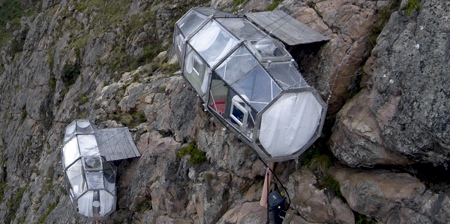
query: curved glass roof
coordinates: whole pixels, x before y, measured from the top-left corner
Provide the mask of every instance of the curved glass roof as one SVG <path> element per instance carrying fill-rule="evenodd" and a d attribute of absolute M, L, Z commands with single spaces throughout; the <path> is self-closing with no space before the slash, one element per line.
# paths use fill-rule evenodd
<path fill-rule="evenodd" d="M 237 134 L 244 137 L 243 140 L 257 152 L 259 156 L 267 161 L 280 161 L 296 158 L 311 145 L 320 135 L 325 116 L 326 106 L 319 95 L 304 79 L 298 69 L 295 61 L 281 42 L 275 39 L 245 18 L 207 8 L 193 8 L 188 12 L 176 23 L 174 34 L 174 48 L 179 59 L 183 75 L 202 99 L 206 108 L 224 124 Z"/>

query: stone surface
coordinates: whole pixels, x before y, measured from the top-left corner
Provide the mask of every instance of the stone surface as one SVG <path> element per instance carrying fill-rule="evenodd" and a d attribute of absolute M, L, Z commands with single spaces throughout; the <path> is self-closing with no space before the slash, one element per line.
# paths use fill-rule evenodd
<path fill-rule="evenodd" d="M 329 194 L 327 188 L 319 188 L 315 185 L 318 185 L 317 177 L 307 169 L 301 169 L 299 172 L 291 176 L 286 186 L 291 197 L 292 202 L 291 206 L 293 207 L 294 211 L 298 212 L 302 220 L 313 223 L 354 223 L 354 216 L 350 208 L 339 199 Z"/>
<path fill-rule="evenodd" d="M 408 16 L 404 10 L 393 13 L 389 21 L 377 40 L 377 44 L 372 53 L 371 59 L 373 63 L 366 65 L 365 70 L 371 72 L 373 87 L 362 92 L 345 107 L 340 113 L 332 139 L 333 151 L 336 156 L 350 166 L 370 166 L 376 164 L 396 164 L 422 162 L 448 167 L 450 146 L 449 137 L 450 130 L 448 113 L 450 108 L 449 92 L 450 78 L 447 72 L 450 68 L 449 59 L 449 43 L 447 39 L 450 34 L 448 11 L 450 5 L 441 1 L 427 1 L 420 5 L 420 10 L 415 10 Z M 399 159 L 394 155 L 399 155 L 403 157 Z"/>
<path fill-rule="evenodd" d="M 260 209 L 262 208 L 259 204 L 259 202 L 246 202 L 229 210 L 224 215 L 217 223 L 224 223 L 243 224 L 247 223 L 252 224 L 264 223 L 266 220 L 267 215 L 265 209 Z"/>
<path fill-rule="evenodd" d="M 443 215 L 448 207 L 448 198 L 447 193 L 436 194 L 427 189 L 424 184 L 414 177 L 406 173 L 394 173 L 387 170 L 355 170 L 339 166 L 330 168 L 329 172 L 340 184 L 340 190 L 351 209 L 361 214 L 364 214 L 384 223 L 446 223 L 448 219 L 448 215 Z"/>
<path fill-rule="evenodd" d="M 331 0 L 321 1 L 317 0 L 305 2 L 287 0 L 280 4 L 279 8 L 289 12 L 300 21 L 306 24 L 318 32 L 330 38 L 329 42 L 316 52 L 314 57 L 300 60 L 300 67 L 310 84 L 316 87 L 328 101 L 328 114 L 333 114 L 337 113 L 344 103 L 348 91 L 352 88 L 358 88 L 354 81 L 360 76 L 357 72 L 360 67 L 364 62 L 371 49 L 372 44 L 369 40 L 371 30 L 379 16 L 377 12 L 382 9 L 381 5 L 376 3 L 382 1 L 371 1 Z"/>
<path fill-rule="evenodd" d="M 331 149 L 336 157 L 350 167 L 370 167 L 379 164 L 387 165 L 388 164 L 405 165 L 411 163 L 408 159 L 398 154 L 391 151 L 385 146 L 385 142 L 378 124 L 377 119 L 370 107 L 370 103 L 374 100 L 367 95 L 367 90 L 363 90 L 343 107 L 341 111 L 338 113 L 336 125 L 334 127 L 333 134 L 330 139 L 331 143 Z M 385 116 L 392 116 L 392 112 L 391 114 Z"/>
<path fill-rule="evenodd" d="M 355 219 L 353 211 L 349 208 L 347 204 L 343 202 L 340 198 L 336 197 L 334 197 L 331 201 L 331 205 L 333 210 L 335 222 L 337 223 L 348 224 L 355 223 Z"/>

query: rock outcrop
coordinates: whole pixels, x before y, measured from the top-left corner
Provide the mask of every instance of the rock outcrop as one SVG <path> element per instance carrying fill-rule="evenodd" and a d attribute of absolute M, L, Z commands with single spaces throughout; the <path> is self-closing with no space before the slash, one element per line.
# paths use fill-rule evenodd
<path fill-rule="evenodd" d="M 364 166 L 372 166 L 378 164 L 410 164 L 418 162 L 434 164 L 447 167 L 450 154 L 449 121 L 450 97 L 449 93 L 450 77 L 448 73 L 450 66 L 448 62 L 450 58 L 448 37 L 450 33 L 450 19 L 446 13 L 449 9 L 449 5 L 441 1 L 425 1 L 420 6 L 420 10 L 413 10 L 410 15 L 404 10 L 394 12 L 377 40 L 377 44 L 369 60 L 364 69 L 372 78 L 370 88 L 361 92 L 340 112 L 332 138 L 332 149 L 335 155 L 346 164 L 353 167 Z M 405 8 L 408 1 L 403 1 L 400 8 Z"/>
<path fill-rule="evenodd" d="M 331 174 L 340 184 L 340 189 L 343 195 L 351 209 L 359 213 L 367 215 L 374 218 L 381 223 L 447 223 L 450 218 L 446 211 L 449 205 L 449 199 L 446 193 L 437 194 L 427 189 L 425 185 L 416 178 L 406 173 L 396 173 L 386 170 L 354 170 L 337 166 L 330 169 Z"/>

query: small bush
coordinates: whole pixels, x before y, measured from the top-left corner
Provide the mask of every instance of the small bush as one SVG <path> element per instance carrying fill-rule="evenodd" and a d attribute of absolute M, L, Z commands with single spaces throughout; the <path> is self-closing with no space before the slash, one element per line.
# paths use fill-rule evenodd
<path fill-rule="evenodd" d="M 134 123 L 138 124 L 143 123 L 147 121 L 145 114 L 143 111 L 138 111 L 132 114 L 132 116 L 134 121 L 135 121 Z"/>
<path fill-rule="evenodd" d="M 48 85 L 51 91 L 53 92 L 56 88 L 57 81 L 55 77 L 51 74 L 50 77 L 49 82 L 48 80 Z"/>
<path fill-rule="evenodd" d="M 20 216 L 17 220 L 18 223 L 23 223 L 25 220 L 25 216 Z"/>
<path fill-rule="evenodd" d="M 45 221 L 47 217 L 50 213 L 52 211 L 53 211 L 56 206 L 58 202 L 54 203 L 53 203 L 49 205 L 49 207 L 45 213 L 38 219 L 39 223 L 45 223 Z"/>
<path fill-rule="evenodd" d="M 138 205 L 138 210 L 139 212 L 143 212 L 149 210 L 153 209 L 152 208 L 152 205 L 151 200 L 144 200 L 143 202 Z"/>
<path fill-rule="evenodd" d="M 28 189 L 28 187 L 22 187 L 24 188 L 19 188 L 17 192 L 14 195 L 12 199 L 7 202 L 7 207 L 10 214 L 12 214 L 12 217 L 5 217 L 5 223 L 10 223 L 12 219 L 13 221 L 15 218 L 16 212 L 19 207 L 22 200 L 24 194 Z"/>
<path fill-rule="evenodd" d="M 55 171 L 53 166 L 50 166 L 46 173 L 46 176 L 44 180 L 43 193 L 43 194 L 47 194 L 49 192 L 53 189 L 53 178 L 55 174 Z"/>
<path fill-rule="evenodd" d="M 408 0 L 408 1 L 405 6 L 404 8 L 408 16 L 410 16 L 413 10 L 419 10 L 420 8 L 420 2 L 419 4 L 418 0 Z"/>
<path fill-rule="evenodd" d="M 319 149 L 318 151 L 314 145 L 311 148 L 306 151 L 303 155 L 302 164 L 307 166 L 311 163 L 312 159 L 316 157 L 321 155 L 321 153 Z"/>
<path fill-rule="evenodd" d="M 79 113 L 75 116 L 75 119 L 86 119 L 88 117 L 89 113 L 86 111 Z"/>
<path fill-rule="evenodd" d="M 234 6 L 233 10 L 231 11 L 234 13 L 240 12 L 239 11 L 240 8 L 241 10 L 243 6 L 247 4 L 249 0 L 232 0 L 234 1 L 230 4 Z"/>
<path fill-rule="evenodd" d="M 341 198 L 343 198 L 342 194 L 340 190 L 340 186 L 339 182 L 335 180 L 332 176 L 328 175 L 324 178 L 324 183 L 329 189 L 335 193 L 335 195 Z"/>
<path fill-rule="evenodd" d="M 162 71 L 168 75 L 169 76 L 173 75 L 180 67 L 179 62 L 177 62 L 173 64 L 166 63 L 162 64 L 161 67 Z"/>
<path fill-rule="evenodd" d="M 4 196 L 4 192 L 9 189 L 9 187 L 6 182 L 0 182 L 0 201 L 3 201 Z"/>
<path fill-rule="evenodd" d="M 136 72 L 133 76 L 133 82 L 139 82 L 140 80 L 140 76 L 139 72 Z"/>
<path fill-rule="evenodd" d="M 272 4 L 268 6 L 267 11 L 272 11 L 279 5 L 280 1 L 281 0 L 275 0 L 271 3 Z"/>
<path fill-rule="evenodd" d="M 28 188 L 29 187 L 23 187 L 18 190 L 14 196 L 13 201 L 10 203 L 13 205 L 20 205 L 20 203 L 22 200 L 23 196 L 26 190 L 27 192 Z M 9 203 L 8 205 L 10 205 Z"/>
<path fill-rule="evenodd" d="M 204 152 L 196 148 L 197 147 L 193 144 L 191 144 L 186 147 L 183 148 L 176 152 L 176 155 L 178 159 L 181 159 L 184 155 L 188 154 L 190 156 L 189 161 L 190 163 L 195 164 L 199 164 L 204 162 L 205 160 L 206 162 L 206 152 Z"/>
<path fill-rule="evenodd" d="M 139 62 L 142 63 L 146 63 L 150 61 L 156 57 L 163 49 L 161 45 L 159 45 L 153 44 L 144 49 L 144 50 L 141 55 L 138 59 Z"/>
<path fill-rule="evenodd" d="M 13 39 L 11 45 L 11 51 L 8 53 L 13 54 L 18 53 L 23 51 L 24 40 L 19 40 Z"/>
<path fill-rule="evenodd" d="M 147 119 L 144 112 L 143 111 L 131 110 L 126 113 L 124 113 L 120 112 L 115 114 L 110 114 L 108 115 L 108 119 L 115 120 L 117 120 L 126 126 L 134 126 L 143 123 L 147 121 Z"/>
<path fill-rule="evenodd" d="M 1 5 L 0 10 L 0 27 L 3 27 L 10 21 L 21 17 L 23 13 L 23 10 L 21 5 L 18 0 L 7 0 L 3 1 L 0 1 Z"/>
<path fill-rule="evenodd" d="M 88 99 L 85 94 L 81 94 L 79 98 L 79 102 L 80 104 L 84 104 L 88 102 Z"/>
<path fill-rule="evenodd" d="M 91 41 L 93 37 L 90 35 L 86 35 L 79 38 L 78 38 L 71 44 L 74 48 L 76 52 L 79 52 L 86 48 L 86 47 L 90 40 Z"/>
<path fill-rule="evenodd" d="M 375 224 L 375 222 L 371 220 L 371 219 L 364 215 L 360 214 L 358 214 L 355 221 L 355 224 Z"/>
<path fill-rule="evenodd" d="M 77 64 L 66 64 L 63 69 L 62 80 L 65 85 L 65 86 L 69 86 L 73 85 L 76 81 L 81 72 L 81 65 Z"/>
<path fill-rule="evenodd" d="M 375 46 L 377 38 L 382 31 L 385 25 L 389 20 L 392 13 L 399 10 L 400 5 L 398 1 L 394 1 L 380 9 L 378 18 L 374 23 L 368 36 L 368 43 L 371 48 Z"/>
<path fill-rule="evenodd" d="M 20 29 L 21 25 L 20 24 L 20 18 L 22 17 L 24 9 L 18 0 L 0 0 L 0 48 L 4 48 L 11 39 L 13 41 L 11 48 L 8 52 L 10 54 L 14 54 L 22 51 L 23 44 L 19 46 L 17 40 L 12 39 L 14 38 L 13 32 Z M 7 24 L 11 25 L 7 28 Z M 21 34 L 26 35 L 26 32 Z"/>
<path fill-rule="evenodd" d="M 331 160 L 329 156 L 325 154 L 321 154 L 321 155 L 316 156 L 311 159 L 307 167 L 311 170 L 318 172 L 322 174 L 325 174 L 331 165 L 332 165 Z"/>
<path fill-rule="evenodd" d="M 208 172 L 203 174 L 203 178 L 207 181 L 211 181 L 215 178 L 214 174 Z"/>
<path fill-rule="evenodd" d="M 131 114 L 124 113 L 122 114 L 121 114 L 120 118 L 120 122 L 122 123 L 126 126 L 131 126 L 131 125 L 133 122 L 133 118 Z"/>

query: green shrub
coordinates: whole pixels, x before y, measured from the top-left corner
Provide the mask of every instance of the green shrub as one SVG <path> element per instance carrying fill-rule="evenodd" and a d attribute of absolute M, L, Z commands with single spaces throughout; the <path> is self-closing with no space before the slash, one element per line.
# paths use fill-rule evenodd
<path fill-rule="evenodd" d="M 233 0 L 232 4 L 230 4 L 234 6 L 232 11 L 233 13 L 237 13 L 239 10 L 239 8 L 243 8 L 241 7 L 245 5 L 250 1 L 248 0 Z"/>
<path fill-rule="evenodd" d="M 4 195 L 4 191 L 8 190 L 9 188 L 9 187 L 6 182 L 0 182 L 0 201 L 3 201 Z"/>
<path fill-rule="evenodd" d="M 140 80 L 140 74 L 141 73 L 137 72 L 133 75 L 133 82 L 139 82 Z"/>
<path fill-rule="evenodd" d="M 21 5 L 18 0 L 0 0 L 0 27 L 4 27 L 9 21 L 20 18 L 21 17 L 23 13 L 23 9 Z"/>
<path fill-rule="evenodd" d="M 280 1 L 281 0 L 275 0 L 268 6 L 267 11 L 272 11 L 279 5 Z"/>
<path fill-rule="evenodd" d="M 306 166 L 310 166 L 308 165 L 310 164 L 312 159 L 316 157 L 321 155 L 320 149 L 316 149 L 315 145 L 314 144 L 311 148 L 306 151 L 303 155 L 302 164 Z"/>
<path fill-rule="evenodd" d="M 52 211 L 53 211 L 56 206 L 58 202 L 58 200 L 56 203 L 52 203 L 50 204 L 48 209 L 47 210 L 38 220 L 39 223 L 45 223 L 45 221 L 47 217 L 50 213 Z"/>
<path fill-rule="evenodd" d="M 9 53 L 12 54 L 18 53 L 23 51 L 24 39 L 21 39 L 19 42 L 17 39 L 13 39 L 11 43 L 11 48 Z"/>
<path fill-rule="evenodd" d="M 89 42 L 90 41 L 91 41 L 93 37 L 90 35 L 85 35 L 79 38 L 75 38 L 77 39 L 72 43 L 71 42 L 71 46 L 73 46 L 76 52 L 80 52 L 80 51 L 84 50 Z"/>
<path fill-rule="evenodd" d="M 66 64 L 63 69 L 62 80 L 65 85 L 65 86 L 69 86 L 73 85 L 76 81 L 81 72 L 81 65 L 77 64 Z"/>
<path fill-rule="evenodd" d="M 151 200 L 145 200 L 138 205 L 138 210 L 139 212 L 143 212 L 149 210 L 153 209 L 152 208 L 152 205 Z"/>
<path fill-rule="evenodd" d="M 413 10 L 419 10 L 420 8 L 420 2 L 419 4 L 418 0 L 408 0 L 408 1 L 405 6 L 404 8 L 408 16 L 410 16 Z"/>
<path fill-rule="evenodd" d="M 86 119 L 88 117 L 89 113 L 86 111 L 79 113 L 75 116 L 75 119 Z"/>
<path fill-rule="evenodd" d="M 368 45 L 372 48 L 376 45 L 376 40 L 383 29 L 385 25 L 389 20 L 392 13 L 399 10 L 400 5 L 398 1 L 394 1 L 380 9 L 380 10 L 378 14 L 378 19 L 374 22 L 372 27 L 371 28 L 371 32 L 369 33 L 367 41 L 368 41 Z"/>
<path fill-rule="evenodd" d="M 20 203 L 26 190 L 29 188 L 27 187 L 22 187 L 24 188 L 19 188 L 19 189 L 14 196 L 13 200 L 8 203 L 8 207 L 10 207 L 14 205 L 20 205 Z"/>
<path fill-rule="evenodd" d="M 67 190 L 63 187 L 60 187 L 60 190 L 62 194 L 67 196 L 68 194 Z"/>
<path fill-rule="evenodd" d="M 176 155 L 178 159 L 181 159 L 186 154 L 190 156 L 189 161 L 190 163 L 195 164 L 199 164 L 204 162 L 205 160 L 206 162 L 206 152 L 204 152 L 196 148 L 195 144 L 191 144 L 186 147 L 183 148 L 176 152 Z"/>
<path fill-rule="evenodd" d="M 19 207 L 22 200 L 24 194 L 28 189 L 28 187 L 22 187 L 24 188 L 19 188 L 18 190 L 14 195 L 12 199 L 7 202 L 7 207 L 10 214 L 12 214 L 12 216 L 10 217 L 5 217 L 5 223 L 10 223 L 12 219 L 13 220 L 15 219 L 16 211 Z"/>
<path fill-rule="evenodd" d="M 133 118 L 135 124 L 138 124 L 143 123 L 147 121 L 145 114 L 143 111 L 136 111 L 136 112 L 132 114 L 132 118 Z"/>
<path fill-rule="evenodd" d="M 329 156 L 325 154 L 320 154 L 322 155 L 318 155 L 312 158 L 307 166 L 310 170 L 321 173 L 321 174 L 325 174 L 331 165 L 332 165 L 331 160 Z"/>
<path fill-rule="evenodd" d="M 215 178 L 214 174 L 207 172 L 203 174 L 203 178 L 207 181 L 211 181 Z"/>
<path fill-rule="evenodd" d="M 20 216 L 17 221 L 19 223 L 23 223 L 25 220 L 25 216 Z"/>
<path fill-rule="evenodd" d="M 52 92 L 56 89 L 56 85 L 57 83 L 56 79 L 53 74 L 50 74 L 50 79 L 49 77 L 48 85 L 51 92 L 52 90 Z"/>
<path fill-rule="evenodd" d="M 55 172 L 54 167 L 52 166 L 50 166 L 47 171 L 46 174 L 46 176 L 44 180 L 43 193 L 43 194 L 47 194 L 49 192 L 53 189 L 53 179 Z"/>
<path fill-rule="evenodd" d="M 161 68 L 164 73 L 169 76 L 173 75 L 180 67 L 179 62 L 177 62 L 173 64 L 165 63 L 161 65 Z"/>
<path fill-rule="evenodd" d="M 80 104 L 84 104 L 88 102 L 88 99 L 85 94 L 81 94 L 79 97 L 79 102 Z"/>
<path fill-rule="evenodd" d="M 342 194 L 340 190 L 340 186 L 339 182 L 334 179 L 331 175 L 327 175 L 324 179 L 323 181 L 325 186 L 326 186 L 332 191 L 336 194 L 335 195 L 341 198 L 343 198 Z"/>
<path fill-rule="evenodd" d="M 237 5 L 241 4 L 245 2 L 245 0 L 233 0 L 233 4 L 236 5 Z"/>
<path fill-rule="evenodd" d="M 3 48 L 8 42 L 8 41 L 13 39 L 13 32 L 20 29 L 20 19 L 22 16 L 24 11 L 22 6 L 18 0 L 0 0 L 0 48 Z M 13 40 L 13 45 L 11 51 L 7 53 L 15 53 L 20 52 L 23 45 L 18 45 L 17 40 Z M 9 23 L 10 26 L 7 30 L 5 25 Z"/>
<path fill-rule="evenodd" d="M 144 49 L 143 53 L 141 55 L 138 60 L 140 63 L 144 63 L 148 62 L 157 56 L 163 49 L 161 45 L 152 44 L 154 45 L 150 45 Z"/>
<path fill-rule="evenodd" d="M 375 222 L 371 220 L 371 219 L 364 215 L 360 214 L 358 214 L 355 221 L 355 224 L 375 224 Z"/>

